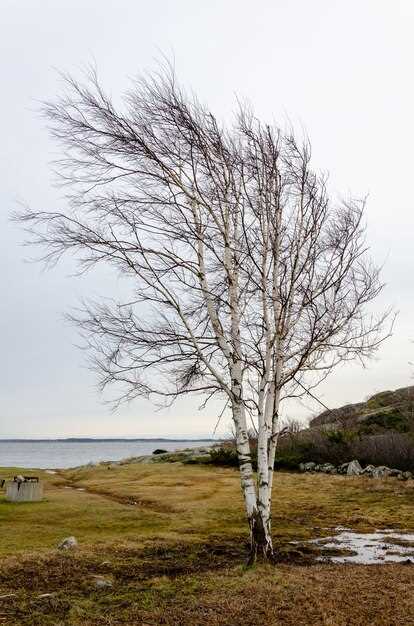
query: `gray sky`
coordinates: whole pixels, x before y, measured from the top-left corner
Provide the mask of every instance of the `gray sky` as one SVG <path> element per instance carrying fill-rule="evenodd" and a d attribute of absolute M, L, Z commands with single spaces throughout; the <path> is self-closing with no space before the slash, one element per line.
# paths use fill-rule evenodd
<path fill-rule="evenodd" d="M 24 261 L 31 253 L 21 248 L 22 233 L 8 222 L 8 213 L 22 200 L 36 209 L 53 209 L 61 205 L 61 192 L 53 187 L 50 162 L 57 147 L 52 144 L 36 111 L 37 101 L 52 98 L 61 90 L 55 68 L 78 74 L 87 63 L 95 62 L 103 85 L 116 99 L 128 86 L 128 78 L 155 67 L 161 52 L 174 57 L 179 81 L 196 91 L 218 116 L 228 116 L 235 107 L 235 95 L 249 99 L 260 117 L 285 125 L 289 119 L 297 129 L 305 128 L 313 143 L 314 165 L 330 171 L 330 187 L 341 194 L 369 195 L 367 216 L 372 254 L 377 262 L 385 262 L 383 277 L 388 285 L 376 306 L 380 309 L 392 304 L 400 313 L 393 336 L 366 370 L 355 364 L 340 368 L 317 392 L 326 404 L 332 407 L 361 399 L 377 391 L 412 384 L 414 352 L 413 293 L 414 257 L 414 220 L 412 182 L 414 134 L 413 115 L 414 3 L 410 0 L 259 0 L 212 0 L 205 2 L 190 0 L 2 0 L 0 34 L 2 91 L 1 106 L 0 191 L 0 320 L 2 332 L 0 372 L 0 436 L 140 435 L 210 435 L 217 418 L 218 405 L 201 412 L 196 409 L 201 399 L 183 400 L 167 411 L 157 412 L 149 402 L 140 401 L 112 415 L 94 388 L 94 375 L 85 369 L 84 355 L 76 348 L 77 332 L 63 321 L 63 312 L 76 305 L 82 296 L 111 295 L 122 287 L 103 270 L 81 280 L 68 277 L 72 268 L 67 261 L 49 273 Z M 288 406 L 288 414 L 306 416 L 315 405 L 307 401 L 306 406 Z M 230 418 L 223 417 L 223 431 Z"/>

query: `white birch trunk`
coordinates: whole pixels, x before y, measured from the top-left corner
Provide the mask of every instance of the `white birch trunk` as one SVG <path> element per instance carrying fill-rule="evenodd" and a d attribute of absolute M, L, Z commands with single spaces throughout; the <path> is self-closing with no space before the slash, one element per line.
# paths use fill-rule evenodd
<path fill-rule="evenodd" d="M 259 427 L 258 440 L 257 463 L 258 467 L 257 471 L 258 493 L 258 510 L 260 517 L 260 524 L 262 528 L 262 544 L 259 548 L 266 556 L 272 554 L 272 544 L 270 532 L 271 515 L 270 506 L 271 497 L 269 490 L 269 440 L 271 436 L 272 428 L 272 421 L 274 398 L 274 384 L 270 383 L 268 387 L 263 415 L 259 415 Z"/>
<path fill-rule="evenodd" d="M 257 512 L 257 495 L 253 472 L 251 455 L 244 409 L 241 403 L 233 403 L 233 418 L 236 430 L 236 445 L 238 456 L 241 481 L 241 485 L 245 503 L 246 513 L 248 520 L 253 519 Z"/>
<path fill-rule="evenodd" d="M 280 397 L 280 389 L 276 389 L 274 399 L 272 422 L 272 432 L 269 440 L 268 473 L 268 500 L 269 512 L 271 516 L 271 501 L 273 482 L 275 455 L 277 446 L 278 432 L 279 429 L 278 424 Z"/>
<path fill-rule="evenodd" d="M 272 554 L 272 545 L 270 533 L 270 519 L 268 503 L 263 501 L 264 506 L 261 506 L 258 497 L 253 471 L 250 446 L 249 441 L 244 406 L 236 402 L 233 406 L 233 417 L 236 429 L 236 443 L 238 455 L 241 481 L 241 486 L 244 499 L 247 519 L 249 524 L 251 545 L 249 563 L 252 564 L 256 559 L 257 553 L 268 559 Z"/>

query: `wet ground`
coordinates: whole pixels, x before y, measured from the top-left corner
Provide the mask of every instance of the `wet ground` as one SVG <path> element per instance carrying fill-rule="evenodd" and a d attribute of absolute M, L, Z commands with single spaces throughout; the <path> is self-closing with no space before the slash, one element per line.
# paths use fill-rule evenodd
<path fill-rule="evenodd" d="M 382 564 L 387 562 L 400 563 L 414 563 L 414 533 L 393 529 L 379 530 L 369 533 L 363 533 L 355 532 L 350 529 L 341 527 L 334 529 L 338 534 L 314 539 L 309 542 L 320 549 L 321 553 L 317 560 L 335 563 L 346 563 L 370 565 L 375 564 Z"/>

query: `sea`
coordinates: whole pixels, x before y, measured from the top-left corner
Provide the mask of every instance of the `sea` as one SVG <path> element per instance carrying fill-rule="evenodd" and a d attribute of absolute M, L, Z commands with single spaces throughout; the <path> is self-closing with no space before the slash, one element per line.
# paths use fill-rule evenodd
<path fill-rule="evenodd" d="M 215 442 L 211 440 L 174 440 L 168 439 L 100 440 L 67 439 L 63 440 L 0 440 L 0 467 L 11 467 L 49 469 L 58 469 L 69 468 L 102 461 L 116 461 L 135 456 L 150 455 L 156 448 L 171 451 L 195 447 L 210 446 Z"/>

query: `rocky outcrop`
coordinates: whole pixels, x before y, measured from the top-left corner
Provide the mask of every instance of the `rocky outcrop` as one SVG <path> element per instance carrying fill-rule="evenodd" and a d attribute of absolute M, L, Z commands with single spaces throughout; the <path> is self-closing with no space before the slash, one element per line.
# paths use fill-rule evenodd
<path fill-rule="evenodd" d="M 380 416 L 385 416 L 388 414 L 399 415 L 403 418 L 410 419 L 414 414 L 414 386 L 410 386 L 391 391 L 384 391 L 371 396 L 367 401 L 353 404 L 348 404 L 338 408 L 324 411 L 315 418 L 310 421 L 310 428 L 339 425 L 346 426 L 361 422 Z"/>
<path fill-rule="evenodd" d="M 221 444 L 217 443 L 210 446 L 206 446 L 182 449 L 171 451 L 163 451 L 159 449 L 155 450 L 150 454 L 122 459 L 118 461 L 102 461 L 93 465 L 81 466 L 74 469 L 82 469 L 86 467 L 101 466 L 106 466 L 109 470 L 114 467 L 132 464 L 143 464 L 180 462 L 189 464 L 202 463 L 207 463 L 211 460 L 210 452 L 215 446 Z"/>
<path fill-rule="evenodd" d="M 349 421 L 356 418 L 363 413 L 365 407 L 365 403 L 355 403 L 346 405 L 339 408 L 324 411 L 310 421 L 310 427 L 315 427 L 324 426 L 328 424 L 339 424 L 345 421 Z"/>
<path fill-rule="evenodd" d="M 119 464 L 140 463 L 148 463 L 181 462 L 190 464 L 208 462 L 210 459 L 210 452 L 211 448 L 207 447 L 196 447 L 192 448 L 182 449 L 174 451 L 162 452 L 148 456 L 136 457 L 113 463 L 113 465 Z"/>

